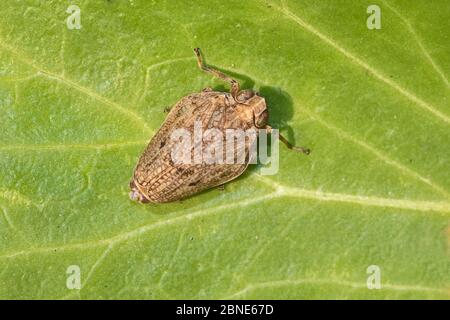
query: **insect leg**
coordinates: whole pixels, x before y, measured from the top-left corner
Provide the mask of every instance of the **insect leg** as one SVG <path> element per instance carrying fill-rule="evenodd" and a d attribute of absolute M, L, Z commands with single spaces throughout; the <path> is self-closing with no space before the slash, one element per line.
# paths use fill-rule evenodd
<path fill-rule="evenodd" d="M 279 138 L 287 147 L 288 148 L 295 151 L 304 153 L 305 155 L 309 155 L 311 151 L 310 150 L 309 148 L 301 147 L 292 145 L 285 137 L 280 134 L 279 133 Z M 271 133 L 273 129 L 272 127 L 268 126 L 266 126 L 266 131 L 269 133 Z"/>
<path fill-rule="evenodd" d="M 238 82 L 220 71 L 216 69 L 210 67 L 206 65 L 203 61 L 199 48 L 195 48 L 194 51 L 197 57 L 197 62 L 200 69 L 206 72 L 210 73 L 219 78 L 231 84 L 231 95 L 235 98 L 240 90 L 240 86 Z"/>

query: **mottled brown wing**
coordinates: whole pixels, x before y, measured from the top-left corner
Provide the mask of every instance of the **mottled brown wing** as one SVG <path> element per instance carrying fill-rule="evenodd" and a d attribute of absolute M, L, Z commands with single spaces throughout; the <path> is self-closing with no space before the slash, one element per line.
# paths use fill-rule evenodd
<path fill-rule="evenodd" d="M 255 141 L 246 139 L 245 162 L 232 164 L 192 164 L 174 163 L 171 153 L 176 142 L 171 139 L 172 131 L 183 127 L 193 135 L 194 121 L 201 121 L 202 129 L 217 128 L 223 132 L 227 129 L 239 129 L 246 130 L 253 127 L 253 117 L 247 112 L 242 112 L 244 105 L 237 104 L 229 93 L 209 91 L 206 92 L 195 93 L 181 99 L 171 110 L 162 126 L 152 139 L 140 159 L 134 173 L 134 182 L 145 196 L 152 202 L 168 202 L 178 200 L 229 181 L 243 173 L 248 165 L 248 146 Z M 225 133 L 223 133 L 223 145 L 226 146 Z M 229 141 L 225 149 L 232 148 Z M 204 141 L 203 147 L 207 146 Z"/>

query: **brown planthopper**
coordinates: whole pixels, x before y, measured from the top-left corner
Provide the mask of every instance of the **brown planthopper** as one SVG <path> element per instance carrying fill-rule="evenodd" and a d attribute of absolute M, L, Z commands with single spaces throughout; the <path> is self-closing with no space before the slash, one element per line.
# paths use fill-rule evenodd
<path fill-rule="evenodd" d="M 148 202 L 161 203 L 179 200 L 207 189 L 222 185 L 236 178 L 244 172 L 250 162 L 249 150 L 255 139 L 247 138 L 243 146 L 238 147 L 225 141 L 225 149 L 229 148 L 233 149 L 238 148 L 244 156 L 243 161 L 228 162 L 220 161 L 209 163 L 201 160 L 196 162 L 182 162 L 174 160 L 174 150 L 179 147 L 179 140 L 173 138 L 175 132 L 182 130 L 189 135 L 189 143 L 193 134 L 194 138 L 193 144 L 185 144 L 185 153 L 192 159 L 198 155 L 196 150 L 200 149 L 200 154 L 209 147 L 210 140 L 201 137 L 199 141 L 195 139 L 196 134 L 194 130 L 197 125 L 204 130 L 212 129 L 224 134 L 232 129 L 249 130 L 264 130 L 268 133 L 272 132 L 272 127 L 268 125 L 268 111 L 265 99 L 252 90 L 241 90 L 238 82 L 223 73 L 204 64 L 199 49 L 194 49 L 200 69 L 214 75 L 231 84 L 230 92 L 220 92 L 207 88 L 198 93 L 193 93 L 183 98 L 171 108 L 163 124 L 151 140 L 138 161 L 130 185 L 131 190 L 130 195 L 131 199 L 144 203 Z M 290 149 L 309 154 L 309 149 L 292 146 L 283 136 L 279 135 L 280 140 Z M 235 161 L 238 152 L 233 154 Z"/>

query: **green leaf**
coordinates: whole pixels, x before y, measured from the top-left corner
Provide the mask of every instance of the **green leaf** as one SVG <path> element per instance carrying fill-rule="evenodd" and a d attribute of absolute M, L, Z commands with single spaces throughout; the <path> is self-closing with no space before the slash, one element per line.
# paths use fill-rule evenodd
<path fill-rule="evenodd" d="M 0 298 L 212 298 L 321 298 L 396 299 L 449 298 L 450 187 L 449 26 L 450 7 L 446 1 L 381 1 L 381 29 L 368 30 L 366 23 L 370 1 L 195 1 L 195 5 L 187 1 L 76 1 L 81 11 L 81 29 L 68 29 L 66 24 L 68 1 L 4 1 L 0 5 L 0 214 Z M 141 205 L 128 199 L 128 184 L 137 159 L 166 116 L 163 110 L 184 96 L 210 86 L 227 90 L 228 86 L 198 70 L 192 48 L 201 46 L 208 62 L 235 76 L 247 87 L 258 89 L 268 102 L 271 122 L 294 143 L 312 148 L 311 156 L 291 152 L 280 144 L 280 170 L 275 176 L 262 176 L 254 166 L 222 191 L 212 190 L 175 204 Z M 72 265 L 81 267 L 81 290 L 68 290 L 66 270 Z M 368 266 L 377 265 L 381 272 L 381 289 L 367 289 Z"/>

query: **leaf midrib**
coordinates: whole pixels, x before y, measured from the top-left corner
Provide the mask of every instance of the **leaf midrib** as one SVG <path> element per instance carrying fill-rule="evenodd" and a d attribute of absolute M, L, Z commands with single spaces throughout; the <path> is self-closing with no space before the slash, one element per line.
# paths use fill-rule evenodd
<path fill-rule="evenodd" d="M 344 194 L 328 193 L 284 186 L 262 176 L 257 175 L 259 180 L 270 186 L 275 186 L 275 191 L 271 193 L 261 196 L 248 198 L 238 201 L 208 209 L 201 209 L 184 215 L 184 210 L 173 213 L 177 217 L 162 220 L 141 226 L 132 230 L 123 231 L 109 238 L 51 247 L 43 247 L 2 254 L 0 259 L 9 259 L 24 255 L 38 253 L 53 252 L 56 250 L 72 250 L 90 248 L 105 245 L 114 245 L 130 239 L 154 229 L 175 224 L 184 221 L 189 221 L 193 219 L 206 216 L 220 212 L 227 209 L 232 209 L 238 207 L 243 207 L 263 201 L 284 197 L 308 199 L 327 202 L 332 201 L 340 203 L 344 203 L 357 204 L 363 206 L 370 206 L 396 208 L 405 210 L 437 212 L 446 214 L 450 213 L 450 203 L 445 202 L 412 201 L 350 195 Z"/>

